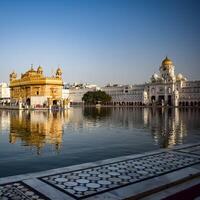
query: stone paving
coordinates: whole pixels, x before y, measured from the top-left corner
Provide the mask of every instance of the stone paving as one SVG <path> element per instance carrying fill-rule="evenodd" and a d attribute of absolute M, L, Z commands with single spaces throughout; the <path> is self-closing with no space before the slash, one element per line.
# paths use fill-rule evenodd
<path fill-rule="evenodd" d="M 76 198 L 85 197 L 108 190 L 141 181 L 145 179 L 150 178 L 176 170 L 185 167 L 195 164 L 200 162 L 200 158 L 193 157 L 189 156 L 181 155 L 174 152 L 165 152 L 159 154 L 141 157 L 140 158 L 132 159 L 101 166 L 72 172 L 68 173 L 63 173 L 50 176 L 43 177 L 42 180 L 51 185 L 63 191 Z"/>
<path fill-rule="evenodd" d="M 138 155 L 139 156 L 133 155 L 102 161 L 81 165 L 69 167 L 26 175 L 3 178 L 0 179 L 0 200 L 15 200 L 19 199 L 26 200 L 71 199 L 97 199 L 123 199 L 126 197 L 130 197 L 154 187 L 159 187 L 159 184 L 155 184 L 154 180 L 159 178 L 160 182 L 167 185 L 171 182 L 187 178 L 193 175 L 200 175 L 200 144 L 177 148 L 170 150 L 159 150 L 155 152 Z M 143 189 L 136 190 L 138 186 Z M 107 196 L 104 194 L 109 194 L 112 196 Z M 116 196 L 118 193 L 123 195 Z M 199 169 L 193 167 L 199 166 Z"/>
<path fill-rule="evenodd" d="M 48 198 L 36 191 L 32 188 L 28 187 L 27 185 L 22 182 L 16 182 L 16 183 L 1 185 L 0 188 L 0 199 L 3 200 L 45 200 L 50 199 Z"/>
<path fill-rule="evenodd" d="M 200 145 L 194 145 L 194 146 L 182 148 L 177 150 L 177 151 L 187 153 L 198 155 L 200 156 Z"/>

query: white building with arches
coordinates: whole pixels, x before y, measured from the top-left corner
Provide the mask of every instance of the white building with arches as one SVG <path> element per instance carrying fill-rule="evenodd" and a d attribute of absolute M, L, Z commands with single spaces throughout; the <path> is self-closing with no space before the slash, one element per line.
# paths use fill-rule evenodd
<path fill-rule="evenodd" d="M 114 85 L 108 85 L 102 88 L 100 88 L 112 97 L 112 104 L 117 105 L 124 105 L 131 106 L 146 105 L 179 106 L 200 106 L 200 81 L 188 81 L 186 77 L 181 74 L 175 74 L 175 67 L 172 61 L 167 56 L 162 62 L 159 69 L 159 73 L 154 73 L 150 79 L 150 81 L 144 84 L 140 85 L 120 85 L 122 86 Z"/>

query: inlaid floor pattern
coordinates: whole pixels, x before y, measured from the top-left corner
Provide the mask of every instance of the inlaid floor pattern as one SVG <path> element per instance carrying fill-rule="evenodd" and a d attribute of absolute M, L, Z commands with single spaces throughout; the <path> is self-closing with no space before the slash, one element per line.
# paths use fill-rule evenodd
<path fill-rule="evenodd" d="M 157 154 L 145 156 L 128 160 L 122 161 L 100 166 L 85 169 L 69 172 L 63 173 L 42 177 L 41 180 L 77 199 L 82 199 L 96 194 L 127 185 L 164 174 L 171 172 L 175 170 L 183 168 L 200 162 L 200 158 L 191 155 L 183 155 L 176 152 L 163 152 Z"/>
<path fill-rule="evenodd" d="M 49 198 L 45 197 L 41 194 L 37 192 L 33 189 L 21 182 L 17 182 L 15 183 L 0 185 L 0 200 L 49 200 Z"/>

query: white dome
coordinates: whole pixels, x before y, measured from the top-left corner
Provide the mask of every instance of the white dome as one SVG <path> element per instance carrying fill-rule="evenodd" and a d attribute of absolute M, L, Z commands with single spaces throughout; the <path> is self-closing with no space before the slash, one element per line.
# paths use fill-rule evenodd
<path fill-rule="evenodd" d="M 181 80 L 183 77 L 183 76 L 180 72 L 177 76 L 177 79 Z"/>
<path fill-rule="evenodd" d="M 155 72 L 153 75 L 153 77 L 156 81 L 159 77 Z"/>
<path fill-rule="evenodd" d="M 184 79 L 182 80 L 187 81 L 187 78 L 185 77 L 182 78 Z"/>

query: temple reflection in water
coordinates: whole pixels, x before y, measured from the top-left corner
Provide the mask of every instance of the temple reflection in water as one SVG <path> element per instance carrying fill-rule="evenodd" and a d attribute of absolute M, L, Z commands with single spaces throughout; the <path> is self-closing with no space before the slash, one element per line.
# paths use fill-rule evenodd
<path fill-rule="evenodd" d="M 52 145 L 55 151 L 60 151 L 63 141 L 63 133 L 67 139 L 68 130 L 70 129 L 72 133 L 77 133 L 77 130 L 83 130 L 86 132 L 91 128 L 97 128 L 101 126 L 108 128 L 108 132 L 113 131 L 111 127 L 122 128 L 122 136 L 124 130 L 130 130 L 130 134 L 139 134 L 141 130 L 153 136 L 154 143 L 164 148 L 183 143 L 184 138 L 186 138 L 188 133 L 188 127 L 198 128 L 198 122 L 200 111 L 199 109 L 167 109 L 161 108 L 157 109 L 147 108 L 85 108 L 73 108 L 69 110 L 61 112 L 35 111 L 0 111 L 0 130 L 7 130 L 9 133 L 9 142 L 12 144 L 20 143 L 21 146 L 28 146 L 31 148 L 37 149 L 37 153 L 40 154 L 42 148 L 46 145 Z M 95 129 L 93 129 L 92 133 L 95 134 Z"/>
<path fill-rule="evenodd" d="M 9 136 L 10 143 L 15 144 L 18 140 L 22 142 L 23 146 L 27 146 L 34 147 L 37 149 L 38 154 L 40 153 L 40 149 L 46 144 L 52 144 L 57 152 L 60 148 L 62 143 L 63 131 L 63 126 L 66 112 L 58 112 L 36 111 L 16 111 L 10 113 L 10 138 Z"/>
<path fill-rule="evenodd" d="M 114 108 L 115 112 L 113 112 L 112 116 L 110 119 L 120 126 L 122 126 L 131 129 L 135 129 L 133 128 L 140 129 L 148 129 L 151 133 L 154 139 L 155 143 L 159 145 L 161 147 L 170 147 L 176 144 L 181 144 L 184 137 L 187 136 L 187 130 L 183 120 L 184 115 L 188 113 L 189 112 L 185 109 L 179 110 L 181 109 L 171 109 L 159 108 L 155 109 L 149 108 Z"/>

